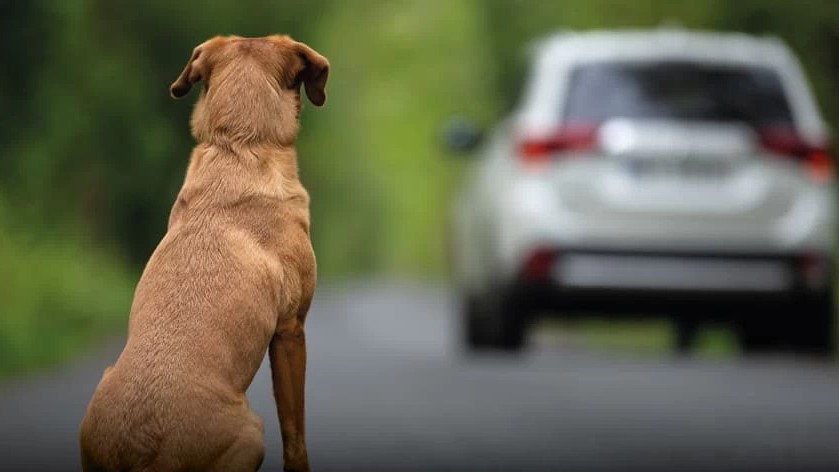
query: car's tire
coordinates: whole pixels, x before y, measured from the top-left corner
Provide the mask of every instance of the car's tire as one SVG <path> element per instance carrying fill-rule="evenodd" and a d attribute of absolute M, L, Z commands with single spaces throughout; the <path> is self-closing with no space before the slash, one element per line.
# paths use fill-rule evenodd
<path fill-rule="evenodd" d="M 827 294 L 798 301 L 790 306 L 779 307 L 773 310 L 768 310 L 740 320 L 737 332 L 742 351 L 748 354 L 774 352 L 782 352 L 829 358 L 834 356 L 837 347 L 836 326 L 833 298 Z"/>
<path fill-rule="evenodd" d="M 468 348 L 474 350 L 478 350 L 486 346 L 490 343 L 489 327 L 483 314 L 479 303 L 477 297 L 471 296 L 462 297 L 460 309 L 461 313 L 463 341 Z"/>
<path fill-rule="evenodd" d="M 834 307 L 834 298 L 829 295 L 824 295 L 803 302 L 793 310 L 795 326 L 790 330 L 792 338 L 790 344 L 795 353 L 821 357 L 833 357 L 835 354 L 837 341 L 836 336 L 836 323 Z"/>
<path fill-rule="evenodd" d="M 471 351 L 484 351 L 491 350 L 513 352 L 519 351 L 525 346 L 527 323 L 527 318 L 517 311 L 511 300 L 506 295 L 493 295 L 489 296 L 465 296 L 462 305 L 463 334 L 466 348 Z"/>

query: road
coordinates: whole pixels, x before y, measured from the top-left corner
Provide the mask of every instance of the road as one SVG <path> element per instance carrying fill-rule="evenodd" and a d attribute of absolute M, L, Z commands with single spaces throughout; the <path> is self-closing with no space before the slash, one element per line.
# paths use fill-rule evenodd
<path fill-rule="evenodd" d="M 839 471 L 839 366 L 784 359 L 708 360 L 630 356 L 542 341 L 523 356 L 463 356 L 457 347 L 451 295 L 441 287 L 391 283 L 370 283 L 320 289 L 310 315 L 308 329 L 310 355 L 307 398 L 310 456 L 314 471 L 396 472 L 477 471 L 613 471 L 676 472 L 743 471 L 777 472 Z M 0 470 L 77 470 L 77 425 L 103 367 L 115 360 L 123 340 L 115 339 L 62 370 L 0 385 Z M 264 364 L 249 392 L 252 407 L 266 420 L 267 458 L 262 470 L 281 470 L 280 440 L 271 397 L 268 371 Z"/>

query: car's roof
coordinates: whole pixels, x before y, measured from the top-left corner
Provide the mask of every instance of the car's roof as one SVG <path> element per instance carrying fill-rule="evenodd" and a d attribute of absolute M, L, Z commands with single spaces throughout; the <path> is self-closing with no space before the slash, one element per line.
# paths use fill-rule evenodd
<path fill-rule="evenodd" d="M 673 58 L 689 60 L 716 62 L 734 62 L 746 64 L 771 64 L 780 65 L 790 60 L 790 52 L 781 40 L 773 37 L 757 37 L 739 33 L 692 31 L 676 28 L 665 27 L 651 30 L 630 30 L 575 32 L 565 32 L 554 35 L 537 42 L 534 49 L 536 56 L 551 63 L 572 63 L 596 60 L 651 60 Z"/>

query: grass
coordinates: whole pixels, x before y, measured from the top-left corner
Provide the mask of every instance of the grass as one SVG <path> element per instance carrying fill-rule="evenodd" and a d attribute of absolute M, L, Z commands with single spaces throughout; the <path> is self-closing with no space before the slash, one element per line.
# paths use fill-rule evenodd
<path fill-rule="evenodd" d="M 612 353 L 625 353 L 647 355 L 671 353 L 674 348 L 675 334 L 671 324 L 663 320 L 649 321 L 620 321 L 589 319 L 576 321 L 552 320 L 541 321 L 537 328 L 541 335 L 549 338 L 566 340 L 571 344 Z M 700 331 L 697 341 L 696 355 L 703 357 L 727 357 L 737 352 L 736 340 L 731 332 L 723 327 L 710 325 Z"/>
<path fill-rule="evenodd" d="M 28 239 L 12 235 L 6 230 L 0 231 L 0 378 L 48 367 L 72 357 L 96 339 L 125 325 L 131 300 L 133 280 L 117 259 L 105 253 L 68 240 L 53 241 Z"/>

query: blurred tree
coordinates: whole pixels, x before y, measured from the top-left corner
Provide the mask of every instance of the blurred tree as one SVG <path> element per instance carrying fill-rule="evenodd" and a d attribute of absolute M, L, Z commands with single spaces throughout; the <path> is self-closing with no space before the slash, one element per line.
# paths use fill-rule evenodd
<path fill-rule="evenodd" d="M 487 34 L 478 1 L 450 0 L 441 8 L 432 8 L 423 0 L 392 1 L 361 0 L 336 4 L 316 34 L 330 53 L 335 77 L 332 83 L 332 103 L 326 113 L 326 119 L 317 130 L 317 151 L 312 154 L 342 171 L 325 175 L 323 188 L 313 187 L 315 217 L 322 216 L 332 230 L 346 235 L 341 238 L 316 233 L 316 248 L 326 260 L 325 274 L 353 271 L 413 274 L 438 274 L 442 271 L 444 227 L 451 193 L 457 178 L 455 162 L 442 159 L 438 140 L 439 126 L 448 115 L 465 113 L 486 121 L 495 112 L 491 56 L 483 41 Z M 356 25 L 376 25 L 372 28 L 360 28 Z M 348 178 L 359 181 L 339 181 Z"/>
<path fill-rule="evenodd" d="M 3 161 L 7 171 L 0 178 L 7 194 L 31 228 L 48 232 L 68 225 L 101 242 L 116 241 L 136 264 L 144 262 L 165 229 L 168 212 L 182 178 L 192 143 L 188 131 L 189 103 L 172 103 L 167 89 L 196 44 L 216 34 L 261 35 L 283 30 L 301 37 L 307 36 L 302 16 L 325 2 L 315 1 L 291 3 L 281 6 L 269 1 L 245 10 L 230 2 L 199 9 L 187 2 L 144 2 L 80 0 L 69 2 L 17 2 L 3 19 L 12 19 L 4 46 L 24 42 L 35 46 L 4 51 L 14 64 L 2 75 L 3 103 L 21 110 L 9 127 L 2 130 L 15 138 L 6 140 L 11 158 Z"/>
<path fill-rule="evenodd" d="M 748 33 L 777 36 L 786 40 L 802 62 L 815 91 L 822 109 L 828 122 L 833 126 L 839 119 L 839 96 L 835 92 L 837 80 L 839 80 L 839 55 L 836 54 L 835 45 L 839 43 L 839 2 L 828 0 L 807 0 L 800 2 L 789 2 L 781 0 L 745 0 L 738 3 L 736 8 L 721 8 L 717 23 L 720 28 L 744 31 Z"/>
<path fill-rule="evenodd" d="M 0 57 L 3 58 L 4 67 L 0 69 L 0 110 L 5 110 L 0 115 L 0 142 L 7 143 L 13 140 L 33 119 L 31 108 L 26 106 L 27 100 L 36 93 L 38 84 L 37 78 L 45 60 L 46 47 L 49 37 L 49 24 L 52 19 L 46 17 L 43 4 L 36 2 L 2 2 L 0 8 Z M 0 173 L 7 175 L 13 167 L 14 160 L 9 158 L 0 159 Z"/>

